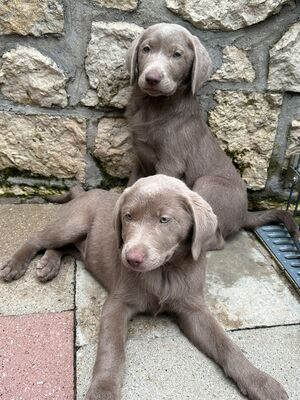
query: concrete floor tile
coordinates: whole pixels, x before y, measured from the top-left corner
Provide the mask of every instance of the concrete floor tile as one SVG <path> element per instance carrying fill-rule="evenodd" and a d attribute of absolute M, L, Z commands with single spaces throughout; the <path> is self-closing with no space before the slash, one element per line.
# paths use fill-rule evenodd
<path fill-rule="evenodd" d="M 258 242 L 253 240 L 246 232 L 241 232 L 231 240 L 227 242 L 223 251 L 208 252 L 208 263 L 206 289 L 207 300 L 211 310 L 226 329 L 243 328 L 300 323 L 300 308 L 299 299 L 295 295 L 284 277 L 280 277 L 271 264 L 270 260 L 264 256 L 260 250 Z"/>
<path fill-rule="evenodd" d="M 246 232 L 242 232 L 233 239 L 227 242 L 224 250 L 207 253 L 209 258 L 206 285 L 207 301 L 212 312 L 223 326 L 227 329 L 246 328 L 260 326 L 270 326 L 296 323 L 300 322 L 300 306 L 299 301 L 295 296 L 284 278 L 280 277 L 277 272 L 272 266 L 269 259 L 262 254 L 257 243 Z M 77 324 L 77 345 L 81 346 L 97 341 L 99 321 L 102 307 L 106 296 L 106 292 L 83 267 L 82 263 L 78 263 L 76 284 Z M 144 317 L 134 318 L 129 330 L 129 337 L 142 335 L 149 337 L 170 337 L 179 335 L 179 329 L 168 318 L 162 319 L 156 319 Z"/>
<path fill-rule="evenodd" d="M 130 323 L 129 327 L 128 338 L 131 339 L 140 339 L 142 336 L 144 339 L 167 338 L 171 338 L 176 337 L 182 335 L 176 323 L 172 321 L 171 317 L 163 316 L 154 317 L 148 316 L 136 316 Z"/>
<path fill-rule="evenodd" d="M 15 250 L 36 231 L 41 229 L 52 220 L 60 206 L 52 204 L 28 204 L 12 205 L 8 204 L 6 205 L 0 205 L 0 223 L 1 227 L 0 238 L 0 253 L 1 261 L 7 258 L 9 258 Z"/>
<path fill-rule="evenodd" d="M 8 283 L 0 281 L 0 315 L 13 315 L 37 312 L 43 312 L 50 311 L 57 312 L 74 308 L 74 261 L 70 256 L 63 259 L 61 271 L 58 276 L 53 281 L 46 283 L 40 283 L 35 277 L 35 267 L 40 257 L 36 257 L 32 262 L 27 272 L 19 280 Z M 0 247 L 0 261 L 3 262 L 13 254 L 32 233 L 42 228 L 51 220 L 58 210 L 58 206 L 54 205 L 34 205 L 25 204 L 21 205 L 0 205 L 0 222 L 1 226 Z"/>
<path fill-rule="evenodd" d="M 102 307 L 106 297 L 106 292 L 92 276 L 89 272 L 85 270 L 82 262 L 76 261 L 77 268 L 76 269 L 76 320 L 77 324 L 76 337 L 76 346 L 82 346 L 98 340 L 98 329 Z"/>
<path fill-rule="evenodd" d="M 167 337 L 128 339 L 126 354 L 126 366 L 122 396 L 122 400 L 134 400 L 138 399 L 149 400 L 196 400 L 200 398 L 207 400 L 233 400 L 244 399 L 234 384 L 226 378 L 218 366 L 191 345 L 181 334 L 176 337 Z M 287 326 L 283 327 L 232 332 L 228 333 L 234 341 L 241 347 L 255 366 L 269 373 L 283 384 L 289 394 L 289 400 L 297 400 L 300 392 L 300 382 L 298 378 L 300 335 L 299 326 Z M 88 386 L 95 357 L 96 345 L 92 344 L 81 347 L 77 353 L 77 400 L 83 400 Z"/>
<path fill-rule="evenodd" d="M 97 344 L 95 342 L 90 344 L 85 345 L 79 348 L 76 353 L 76 374 L 77 378 L 76 393 L 76 400 L 84 400 L 90 381 L 92 374 L 92 372 L 96 355 Z"/>
<path fill-rule="evenodd" d="M 14 315 L 35 313 L 48 312 L 57 312 L 74 309 L 74 260 L 70 257 L 66 257 L 62 262 L 61 270 L 58 276 L 51 281 L 46 283 L 40 283 L 35 276 L 35 267 L 40 257 L 37 257 L 31 264 L 25 275 L 18 280 L 8 283 L 0 281 L 0 315 Z"/>
<path fill-rule="evenodd" d="M 73 363 L 73 312 L 68 312 L 58 313 L 38 314 L 19 316 L 0 316 L 0 375 L 1 379 L 0 392 L 0 400 L 41 400 L 45 399 L 58 400 L 74 400 L 73 375 L 74 370 Z"/>

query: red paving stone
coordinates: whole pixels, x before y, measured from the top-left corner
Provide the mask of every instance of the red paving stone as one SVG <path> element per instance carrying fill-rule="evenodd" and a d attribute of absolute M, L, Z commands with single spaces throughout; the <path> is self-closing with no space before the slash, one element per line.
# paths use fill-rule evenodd
<path fill-rule="evenodd" d="M 16 316 L 0 316 L 0 400 L 41 400 L 46 399 L 73 400 L 74 396 L 73 381 L 73 312 L 67 312 L 58 313 L 36 314 Z"/>

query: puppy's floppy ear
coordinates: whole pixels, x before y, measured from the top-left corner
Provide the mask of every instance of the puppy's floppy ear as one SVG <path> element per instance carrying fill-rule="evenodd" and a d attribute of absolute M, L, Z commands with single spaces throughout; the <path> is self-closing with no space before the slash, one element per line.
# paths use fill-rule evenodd
<path fill-rule="evenodd" d="M 139 46 L 142 36 L 141 34 L 140 36 L 135 39 L 134 40 L 131 45 L 127 52 L 126 59 L 126 66 L 129 72 L 130 76 L 130 85 L 134 84 L 138 77 L 138 56 Z"/>
<path fill-rule="evenodd" d="M 118 249 L 122 246 L 123 242 L 122 235 L 122 217 L 121 212 L 123 205 L 125 201 L 127 189 L 126 188 L 117 201 L 113 211 L 113 223 L 116 235 Z"/>
<path fill-rule="evenodd" d="M 218 228 L 218 223 L 217 218 L 212 209 L 210 205 L 200 196 L 197 193 L 190 191 L 191 192 L 187 199 L 187 203 L 188 207 L 193 219 L 193 233 L 191 250 L 192 254 L 194 260 L 197 261 L 199 257 L 202 250 L 206 250 L 223 246 L 223 239 Z"/>
<path fill-rule="evenodd" d="M 194 96 L 202 85 L 207 81 L 210 76 L 212 72 L 212 62 L 209 55 L 207 51 L 200 41 L 197 37 L 192 35 L 191 38 L 192 46 L 194 54 L 194 58 L 192 70 L 191 89 Z"/>

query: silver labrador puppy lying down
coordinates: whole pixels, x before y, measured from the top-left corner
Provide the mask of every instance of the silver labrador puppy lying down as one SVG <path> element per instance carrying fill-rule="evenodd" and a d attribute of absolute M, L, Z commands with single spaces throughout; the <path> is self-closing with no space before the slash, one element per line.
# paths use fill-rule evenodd
<path fill-rule="evenodd" d="M 155 175 L 138 181 L 121 195 L 98 189 L 85 192 L 77 189 L 59 200 L 67 200 L 71 194 L 74 198 L 61 208 L 54 221 L 26 242 L 1 269 L 1 277 L 8 281 L 22 276 L 31 260 L 40 249 L 48 249 L 40 262 L 37 272 L 38 279 L 47 280 L 58 274 L 61 254 L 71 250 L 64 247 L 72 245 L 79 252 L 86 267 L 107 290 L 108 295 L 103 308 L 100 325 L 100 337 L 92 380 L 86 396 L 86 400 L 120 400 L 121 381 L 128 322 L 134 314 L 170 312 L 175 315 L 182 331 L 194 345 L 218 363 L 227 375 L 235 381 L 242 393 L 254 400 L 286 400 L 288 396 L 282 386 L 267 374 L 254 367 L 226 334 L 207 308 L 203 295 L 206 265 L 206 249 L 220 239 L 217 233 L 217 219 L 208 203 L 178 179 L 161 175 Z"/>
<path fill-rule="evenodd" d="M 202 196 L 212 207 L 218 218 L 220 232 L 225 239 L 243 228 L 252 228 L 272 222 L 279 221 L 284 223 L 292 235 L 300 252 L 299 233 L 298 226 L 288 212 L 276 209 L 258 212 L 248 212 L 246 186 L 229 158 L 220 147 L 216 139 L 211 133 L 202 117 L 201 109 L 195 95 L 199 89 L 210 76 L 212 69 L 212 63 L 206 50 L 199 40 L 180 25 L 161 23 L 149 27 L 133 43 L 128 52 L 127 63 L 133 87 L 133 91 L 126 112 L 136 158 L 136 164 L 129 183 L 134 183 L 138 178 L 156 174 L 164 174 L 176 177 L 182 180 L 191 188 Z"/>

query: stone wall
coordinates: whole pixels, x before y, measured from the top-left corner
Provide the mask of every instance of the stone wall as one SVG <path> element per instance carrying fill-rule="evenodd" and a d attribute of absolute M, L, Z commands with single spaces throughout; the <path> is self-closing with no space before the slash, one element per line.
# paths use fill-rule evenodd
<path fill-rule="evenodd" d="M 126 51 L 132 40 L 140 34 L 145 27 L 158 22 L 169 22 L 181 24 L 199 37 L 208 50 L 214 63 L 214 72 L 210 80 L 197 95 L 210 126 L 223 148 L 239 169 L 249 188 L 255 195 L 284 195 L 282 188 L 282 167 L 287 165 L 287 156 L 299 150 L 300 126 L 300 0 L 235 0 L 104 0 L 5 0 L 0 3 L 0 195 L 41 195 L 68 187 L 79 181 L 87 187 L 111 187 L 125 184 L 132 165 L 132 152 L 123 114 L 130 90 L 124 59 Z"/>

